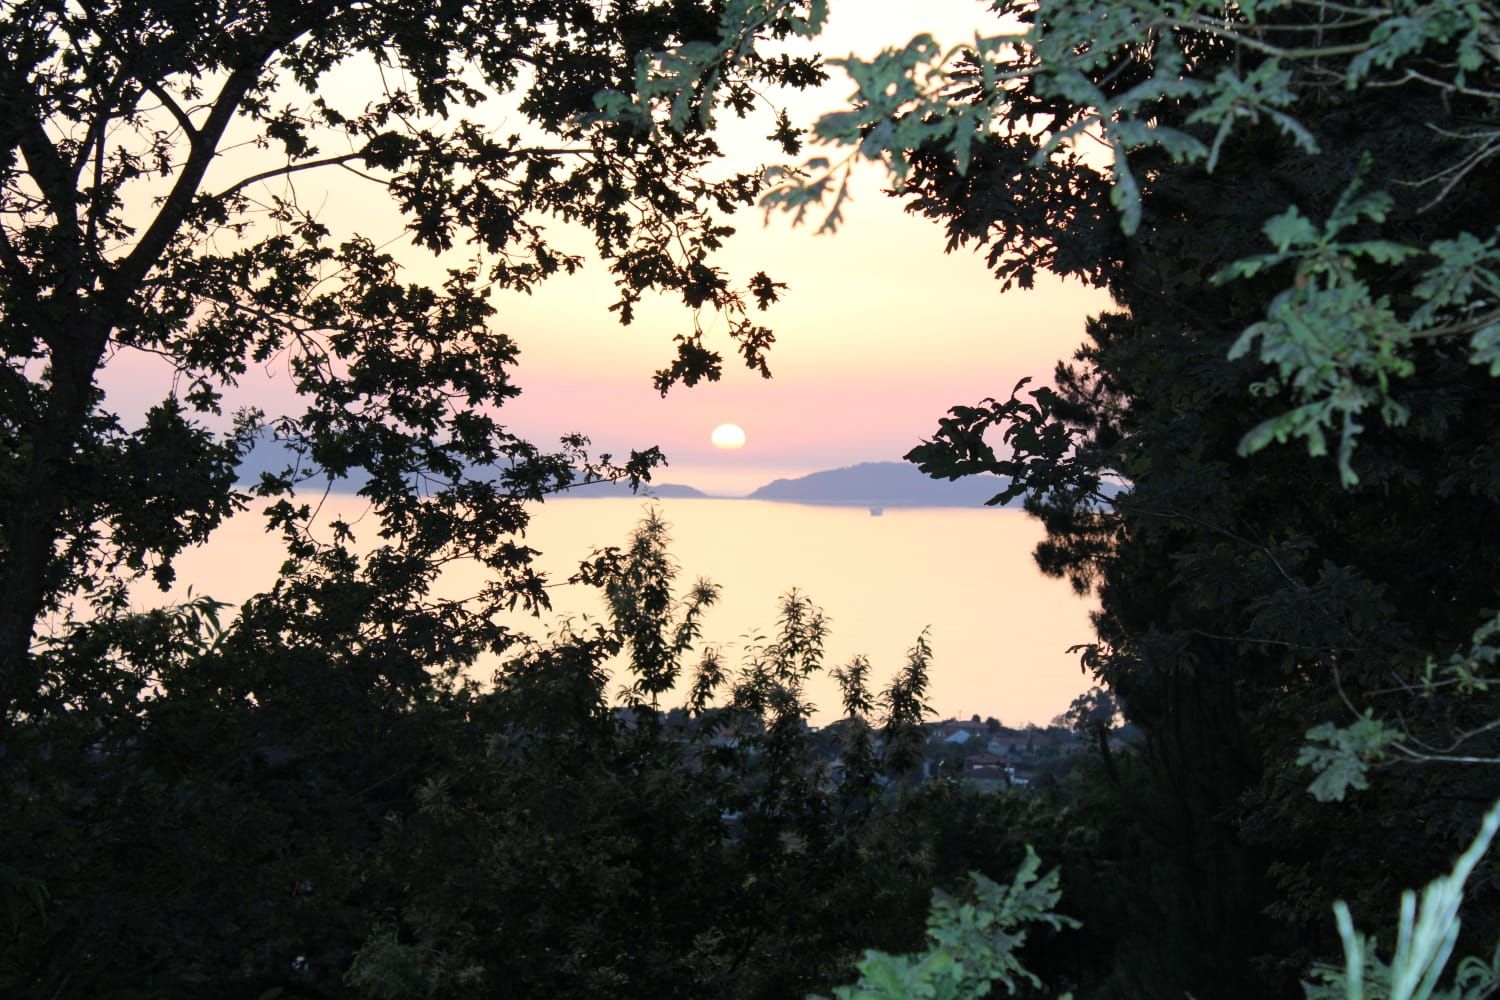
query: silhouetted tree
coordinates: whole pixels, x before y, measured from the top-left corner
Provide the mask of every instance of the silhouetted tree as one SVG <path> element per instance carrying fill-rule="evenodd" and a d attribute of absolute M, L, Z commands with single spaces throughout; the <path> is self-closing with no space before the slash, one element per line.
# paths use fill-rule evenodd
<path fill-rule="evenodd" d="M 147 573 L 167 586 L 176 554 L 207 536 L 247 499 L 234 486 L 236 465 L 262 429 L 335 480 L 359 473 L 389 544 L 375 561 L 390 591 L 420 592 L 432 566 L 459 555 L 480 560 L 496 574 L 486 606 L 543 600 L 525 549 L 509 539 L 526 522 L 521 503 L 582 475 L 643 477 L 659 456 L 647 448 L 623 463 L 590 464 L 577 436 L 549 455 L 506 431 L 494 412 L 514 395 L 515 342 L 492 327 L 495 291 L 520 290 L 583 264 L 543 226 L 547 217 L 583 226 L 617 282 L 622 322 L 649 290 L 678 295 L 687 307 L 719 310 L 744 361 L 763 372 L 770 333 L 749 319 L 751 304 L 768 305 L 779 287 L 762 273 L 738 288 L 711 260 L 729 230 L 716 217 L 755 198 L 755 173 L 708 180 L 699 169 L 720 150 L 698 120 L 673 130 L 607 120 L 597 112 L 596 94 L 635 90 L 638 55 L 674 45 L 733 46 L 744 36 L 783 36 L 798 26 L 793 4 L 748 23 L 723 23 L 713 2 L 601 8 L 583 0 L 528 0 L 473 4 L 263 0 L 188 3 L 23 1 L 0 10 L 0 101 L 6 109 L 0 179 L 0 301 L 6 363 L 0 371 L 0 716 L 39 712 L 70 682 L 30 655 L 37 617 L 86 604 L 96 620 L 125 610 L 127 581 Z M 297 196 L 296 182 L 315 169 L 360 186 L 404 221 L 412 243 L 436 255 L 472 248 L 435 283 L 413 283 L 368 233 L 337 233 Z M 173 391 L 136 427 L 124 426 L 98 388 L 101 370 L 131 355 L 159 359 L 173 372 Z M 235 415 L 233 432 L 218 436 L 203 421 L 219 417 L 226 388 L 273 358 L 288 369 L 301 412 Z M 719 72 L 716 92 L 739 101 L 765 83 L 805 84 L 820 77 L 812 61 L 747 56 Z M 694 327 L 657 379 L 660 387 L 718 377 L 722 359 Z M 385 609 L 392 629 L 437 628 L 451 637 L 438 656 L 461 662 L 496 636 L 473 622 L 412 620 Z M 333 75 L 357 70 L 381 82 L 350 100 L 327 88 Z M 272 524 L 299 538 L 308 510 L 289 500 L 273 507 Z M 263 477 L 255 493 L 285 498 L 298 471 Z M 490 124 L 503 112 L 519 124 L 509 133 Z"/>

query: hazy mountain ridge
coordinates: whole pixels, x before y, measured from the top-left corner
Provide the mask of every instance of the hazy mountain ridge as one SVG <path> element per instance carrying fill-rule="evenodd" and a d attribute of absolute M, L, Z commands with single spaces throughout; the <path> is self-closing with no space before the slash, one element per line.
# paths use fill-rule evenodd
<path fill-rule="evenodd" d="M 823 505 L 902 507 L 981 507 L 1006 485 L 1001 476 L 976 476 L 954 481 L 931 479 L 906 462 L 867 462 L 790 478 L 778 478 L 757 488 L 743 499 Z M 707 493 L 692 486 L 673 483 L 644 483 L 634 492 L 626 482 L 579 483 L 556 494 L 556 498 L 579 499 L 631 498 L 692 499 L 739 499 Z M 300 465 L 292 450 L 266 441 L 251 451 L 240 464 L 236 477 L 241 485 L 257 483 L 262 473 L 280 474 L 287 467 Z M 361 470 L 353 470 L 350 476 L 332 483 L 333 492 L 354 493 L 367 481 Z M 318 474 L 307 479 L 301 488 L 319 490 L 329 487 L 328 477 Z"/>
<path fill-rule="evenodd" d="M 632 490 L 627 482 L 596 481 L 592 483 L 579 483 L 558 494 L 562 498 L 628 498 L 632 497 L 651 498 L 712 498 L 709 494 L 690 486 L 670 483 L 642 483 L 639 490 Z"/>
<path fill-rule="evenodd" d="M 1001 477 L 983 475 L 952 481 L 931 479 L 913 465 L 902 462 L 868 462 L 842 468 L 822 471 L 791 479 L 777 479 L 752 492 L 747 499 L 814 504 L 907 507 L 973 507 L 983 505 L 1006 486 Z"/>
<path fill-rule="evenodd" d="M 335 493 L 357 493 L 369 480 L 363 468 L 352 469 L 348 476 L 332 482 L 307 459 L 299 457 L 293 449 L 279 442 L 261 441 L 242 459 L 236 471 L 236 481 L 241 487 L 257 484 L 263 475 L 279 476 L 289 469 L 298 470 L 307 478 L 298 480 L 300 489 L 313 490 L 331 489 Z M 627 482 L 600 481 L 577 483 L 555 496 L 567 498 L 706 498 L 710 495 L 691 486 L 669 483 L 642 483 L 639 490 L 632 490 Z"/>

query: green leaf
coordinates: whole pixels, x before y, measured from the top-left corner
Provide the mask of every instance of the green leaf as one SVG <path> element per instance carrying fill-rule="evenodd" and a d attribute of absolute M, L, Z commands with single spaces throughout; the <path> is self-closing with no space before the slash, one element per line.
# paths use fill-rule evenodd
<path fill-rule="evenodd" d="M 1479 329 L 1472 337 L 1469 344 L 1471 363 L 1477 365 L 1489 365 L 1489 375 L 1500 377 L 1500 323 L 1493 323 Z"/>
<path fill-rule="evenodd" d="M 1294 247 L 1306 246 L 1317 241 L 1318 231 L 1294 204 L 1281 213 L 1267 220 L 1263 228 L 1263 232 L 1282 254 Z"/>
<path fill-rule="evenodd" d="M 1373 710 L 1367 710 L 1356 722 L 1342 728 L 1326 722 L 1307 731 L 1306 736 L 1308 742 L 1298 754 L 1297 765 L 1311 768 L 1317 775 L 1309 789 L 1318 801 L 1342 801 L 1348 791 L 1368 789 L 1368 766 L 1385 758 L 1389 748 L 1401 740 L 1400 733 L 1391 729 L 1373 715 Z"/>

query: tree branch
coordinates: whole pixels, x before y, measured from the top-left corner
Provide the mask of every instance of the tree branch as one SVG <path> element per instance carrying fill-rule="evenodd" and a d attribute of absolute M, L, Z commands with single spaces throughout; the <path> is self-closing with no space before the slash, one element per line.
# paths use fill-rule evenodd
<path fill-rule="evenodd" d="M 97 137 L 90 140 L 94 150 L 93 181 L 88 210 L 88 218 L 86 238 L 88 247 L 96 246 L 101 216 L 105 213 L 108 200 L 103 196 L 105 139 L 107 124 L 110 116 L 107 111 L 101 110 L 95 124 L 99 126 Z M 82 152 L 86 152 L 89 147 L 85 146 Z M 91 127 L 90 133 L 93 137 L 94 131 Z M 75 190 L 77 173 L 75 169 Z"/>
<path fill-rule="evenodd" d="M 142 84 L 146 90 L 162 102 L 163 107 L 172 115 L 189 139 L 190 143 L 196 144 L 199 135 L 199 131 L 185 111 L 167 92 L 157 80 L 141 80 Z"/>
<path fill-rule="evenodd" d="M 365 155 L 363 150 L 295 163 L 263 171 L 239 180 L 211 197 L 221 199 L 230 197 L 247 187 L 264 180 L 326 166 L 342 166 Z M 375 180 L 367 175 L 360 174 L 360 176 Z"/>
<path fill-rule="evenodd" d="M 34 425 L 39 415 L 31 398 L 32 382 L 9 363 L 0 364 L 0 396 L 4 396 L 7 409 L 14 414 L 20 414 L 27 425 Z"/>
<path fill-rule="evenodd" d="M 30 271 L 16 249 L 10 238 L 9 232 L 4 226 L 0 224 L 0 263 L 4 268 L 8 278 L 13 282 L 21 282 L 30 278 Z"/>
<path fill-rule="evenodd" d="M 1208 639 L 1236 643 L 1246 643 L 1272 646 L 1295 650 L 1305 650 L 1317 653 L 1328 652 L 1344 652 L 1355 653 L 1359 652 L 1359 647 L 1311 645 L 1281 640 L 1255 637 L 1244 635 L 1239 636 L 1216 633 L 1192 627 L 1189 632 Z"/>
<path fill-rule="evenodd" d="M 265 51 L 232 72 L 221 89 L 203 126 L 191 141 L 191 152 L 161 208 L 137 245 L 107 280 L 107 292 L 117 305 L 130 296 L 158 260 L 185 217 L 215 154 L 217 145 L 238 109 L 240 102 L 253 85 L 271 51 Z"/>
<path fill-rule="evenodd" d="M 1402 745 L 1398 745 L 1398 749 L 1411 753 L 1437 760 L 1450 760 L 1454 759 L 1443 755 L 1451 754 L 1468 741 L 1477 736 L 1500 729 L 1500 719 L 1496 719 L 1471 730 L 1457 732 L 1452 742 L 1445 747 L 1439 748 L 1428 744 L 1409 733 L 1406 740 L 1420 749 L 1413 751 Z M 1500 763 L 1500 758 L 1492 758 L 1490 762 Z"/>
<path fill-rule="evenodd" d="M 338 7 L 331 1 L 307 4 L 300 15 L 269 28 L 230 73 L 212 104 L 208 116 L 191 140 L 191 153 L 157 214 L 136 246 L 106 280 L 106 293 L 116 307 L 134 293 L 181 227 L 227 128 L 238 112 L 242 101 L 256 83 L 265 65 L 278 50 L 310 28 L 315 21 L 329 17 Z"/>
<path fill-rule="evenodd" d="M 1406 339 L 1410 341 L 1429 340 L 1473 333 L 1500 320 L 1500 307 L 1460 320 L 1437 327 L 1431 327 L 1411 332 Z"/>
<path fill-rule="evenodd" d="M 120 89 L 124 81 L 133 74 L 130 68 L 134 60 L 112 37 L 111 33 L 98 19 L 97 12 L 84 4 L 84 14 L 102 49 L 111 52 L 118 60 L 119 68 L 106 90 L 112 94 Z M 177 121 L 191 141 L 196 139 L 198 130 L 186 113 L 156 80 L 135 76 L 143 92 L 148 92 L 156 96 Z M 104 131 L 113 114 L 101 101 L 102 114 L 90 127 L 88 136 L 82 145 L 74 166 L 75 182 L 87 159 L 89 146 L 96 141 L 102 144 Z M 120 107 L 129 107 L 141 95 L 138 93 L 127 98 L 123 96 L 117 103 Z"/>
<path fill-rule="evenodd" d="M 350 166 L 351 162 L 364 157 L 364 149 L 353 152 L 304 161 L 266 170 L 242 179 L 211 197 L 226 198 L 257 182 L 306 170 L 327 166 L 338 166 L 363 179 L 388 187 L 391 182 Z M 592 156 L 595 151 L 588 148 L 553 148 L 540 147 L 511 150 L 507 158 L 516 159 L 531 156 Z"/>
<path fill-rule="evenodd" d="M 4 102 L 14 137 L 26 161 L 28 172 L 43 194 L 50 212 L 62 227 L 77 233 L 77 194 L 65 161 L 46 134 L 40 120 L 35 117 L 33 104 L 20 97 L 30 89 L 17 79 L 14 70 L 5 59 L 0 61 L 0 94 L 6 98 Z"/>

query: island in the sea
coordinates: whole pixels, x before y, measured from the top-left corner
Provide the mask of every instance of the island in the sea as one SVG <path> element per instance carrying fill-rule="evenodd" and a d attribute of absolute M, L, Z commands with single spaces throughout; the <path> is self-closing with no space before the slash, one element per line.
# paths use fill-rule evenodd
<path fill-rule="evenodd" d="M 773 480 L 740 499 L 834 506 L 866 506 L 876 515 L 888 507 L 981 507 L 1005 488 L 1005 479 L 990 475 L 973 476 L 955 481 L 930 479 L 911 464 L 900 462 L 866 462 L 847 467 L 815 472 L 799 477 Z M 577 485 L 562 495 L 579 498 L 643 496 L 649 498 L 706 498 L 710 496 L 688 485 L 644 483 L 635 494 L 626 483 L 597 482 Z"/>
<path fill-rule="evenodd" d="M 633 489 L 627 481 L 596 480 L 592 482 L 578 483 L 561 492 L 560 496 L 571 498 L 626 498 L 631 497 L 672 499 L 677 498 L 710 498 L 709 494 L 690 486 L 670 483 L 641 483 L 638 489 Z"/>
<path fill-rule="evenodd" d="M 918 507 L 979 507 L 1004 490 L 1007 480 L 994 475 L 977 475 L 953 481 L 928 478 L 909 462 L 867 462 L 792 478 L 774 479 L 744 497 L 717 497 L 685 484 L 648 482 L 633 490 L 627 482 L 598 481 L 578 484 L 557 494 L 569 498 L 745 499 L 804 504 L 868 507 L 873 515 L 887 508 Z M 242 462 L 237 476 L 245 485 L 259 480 L 262 474 L 277 475 L 300 464 L 294 452 L 268 441 L 255 448 Z M 357 469 L 354 474 L 330 483 L 324 476 L 314 475 L 302 480 L 303 489 L 331 489 L 335 492 L 355 492 L 366 480 Z"/>
<path fill-rule="evenodd" d="M 1006 480 L 992 475 L 978 475 L 953 481 L 932 479 L 910 464 L 902 462 L 868 462 L 842 468 L 822 471 L 791 479 L 777 479 L 750 493 L 747 499 L 813 504 L 867 506 L 874 512 L 887 507 L 974 507 L 984 505 L 1006 487 Z"/>

